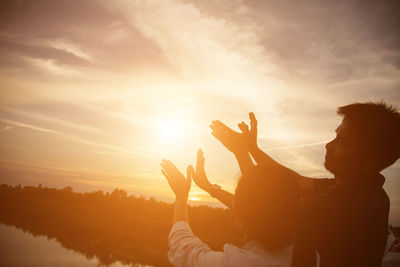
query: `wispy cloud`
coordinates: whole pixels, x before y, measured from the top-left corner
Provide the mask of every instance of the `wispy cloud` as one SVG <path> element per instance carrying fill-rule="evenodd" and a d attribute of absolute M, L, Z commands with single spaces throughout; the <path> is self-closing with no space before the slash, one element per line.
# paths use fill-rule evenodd
<path fill-rule="evenodd" d="M 55 40 L 50 40 L 49 42 L 49 46 L 56 49 L 64 51 L 73 55 L 77 57 L 81 58 L 90 62 L 93 62 L 93 58 L 90 56 L 88 52 L 84 52 L 79 46 L 69 41 L 68 41 L 61 39 L 57 39 Z"/>
<path fill-rule="evenodd" d="M 29 112 L 19 109 L 7 107 L 0 107 L 0 110 L 3 110 L 8 112 L 12 114 L 15 114 L 20 115 L 26 118 L 36 119 L 42 121 L 66 127 L 94 133 L 100 133 L 103 132 L 99 129 L 86 125 L 79 124 L 49 116 L 50 115 L 46 115 L 38 113 Z"/>
<path fill-rule="evenodd" d="M 33 130 L 47 133 L 58 134 L 64 135 L 64 133 L 59 131 L 54 130 L 42 127 L 29 124 L 11 120 L 0 118 L 0 121 L 14 126 L 19 127 L 25 128 Z"/>
<path fill-rule="evenodd" d="M 143 158 L 154 158 L 154 153 L 160 153 L 149 148 L 131 147 L 123 147 L 115 145 L 97 142 L 85 139 L 75 135 L 68 133 L 44 127 L 16 121 L 0 118 L 0 121 L 11 125 L 41 132 L 62 135 L 62 138 L 66 139 L 71 142 L 75 142 L 87 145 L 93 148 L 102 149 L 103 153 L 110 153 L 121 156 L 128 157 L 132 159 L 140 157 Z"/>
<path fill-rule="evenodd" d="M 4 126 L 4 127 L 0 129 L 0 132 L 2 132 L 13 129 L 14 128 L 8 125 Z"/>
<path fill-rule="evenodd" d="M 29 63 L 42 70 L 42 71 L 49 72 L 56 75 L 69 76 L 78 76 L 81 74 L 74 69 L 64 65 L 60 64 L 58 64 L 56 60 L 52 59 L 45 59 L 33 58 L 25 57 L 24 60 Z"/>
<path fill-rule="evenodd" d="M 120 155 L 129 156 L 127 157 L 134 158 L 140 157 L 147 158 L 155 158 L 152 154 L 153 151 L 148 149 L 137 147 L 121 147 L 113 145 L 95 142 L 87 140 L 77 137 L 72 137 L 71 135 L 70 140 L 73 141 L 88 145 L 93 147 L 100 148 L 113 153 L 117 153 Z"/>

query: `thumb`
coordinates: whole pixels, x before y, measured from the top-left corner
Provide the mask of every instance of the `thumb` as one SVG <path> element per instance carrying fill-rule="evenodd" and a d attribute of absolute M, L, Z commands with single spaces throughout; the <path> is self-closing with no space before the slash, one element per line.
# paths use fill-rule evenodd
<path fill-rule="evenodd" d="M 196 171 L 201 171 L 199 170 L 204 169 L 204 163 L 205 159 L 203 153 L 204 152 L 200 149 L 199 148 L 197 154 L 196 167 Z"/>

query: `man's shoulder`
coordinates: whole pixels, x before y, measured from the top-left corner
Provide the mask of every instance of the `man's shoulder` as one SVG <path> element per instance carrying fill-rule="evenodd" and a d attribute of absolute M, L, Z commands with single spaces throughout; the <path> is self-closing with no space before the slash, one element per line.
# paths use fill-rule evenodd
<path fill-rule="evenodd" d="M 319 194 L 314 197 L 302 201 L 299 211 L 305 216 L 316 223 L 319 222 L 323 224 L 330 224 L 330 221 L 341 222 L 345 225 L 357 224 L 361 221 L 368 221 L 372 222 L 387 221 L 387 219 L 390 207 L 390 200 L 384 189 L 382 188 L 373 192 L 356 195 L 358 194 L 336 193 L 334 186 L 333 189 L 329 189 L 325 192 Z"/>

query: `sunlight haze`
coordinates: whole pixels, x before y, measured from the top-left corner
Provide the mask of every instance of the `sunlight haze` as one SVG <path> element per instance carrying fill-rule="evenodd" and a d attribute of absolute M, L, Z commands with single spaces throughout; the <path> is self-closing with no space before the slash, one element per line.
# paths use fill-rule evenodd
<path fill-rule="evenodd" d="M 173 194 L 160 170 L 160 159 L 170 159 L 184 174 L 188 164 L 195 165 L 196 151 L 200 147 L 204 150 L 206 171 L 210 181 L 233 193 L 240 174 L 235 158 L 210 133 L 209 125 L 214 120 L 220 120 L 236 130 L 239 122 L 248 122 L 248 112 L 254 112 L 258 120 L 259 145 L 275 159 L 302 174 L 314 177 L 333 177 L 324 167 L 325 144 L 335 136 L 335 130 L 342 120 L 336 113 L 336 107 L 356 102 L 383 100 L 400 108 L 400 36 L 396 18 L 383 16 L 379 8 L 362 9 L 362 5 L 351 4 L 346 1 L 309 2 L 290 1 L 292 7 L 286 8 L 287 1 L 183 1 L 177 0 L 155 1 L 122 1 L 56 1 L 41 6 L 32 1 L 11 1 L 0 5 L 0 183 L 60 187 L 72 186 L 75 191 L 113 190 L 120 187 L 132 194 L 172 201 Z M 400 166 L 398 162 L 384 172 L 386 179 L 385 188 L 391 200 L 391 223 L 400 224 Z M 219 204 L 193 184 L 190 199 L 192 203 Z"/>

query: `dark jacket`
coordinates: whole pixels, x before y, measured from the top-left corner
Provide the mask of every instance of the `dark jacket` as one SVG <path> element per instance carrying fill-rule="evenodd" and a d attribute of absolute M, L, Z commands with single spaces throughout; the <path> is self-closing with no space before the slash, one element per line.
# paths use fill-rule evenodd
<path fill-rule="evenodd" d="M 303 200 L 300 205 L 299 213 L 294 246 L 293 262 L 292 266 L 299 267 L 316 266 L 316 251 L 320 258 L 320 267 L 330 267 L 361 266 L 365 267 L 380 266 L 386 245 L 388 230 L 389 199 L 382 186 L 385 179 L 381 174 L 369 177 L 362 177 L 338 185 L 334 179 L 316 179 L 315 186 L 317 193 L 316 197 Z"/>

